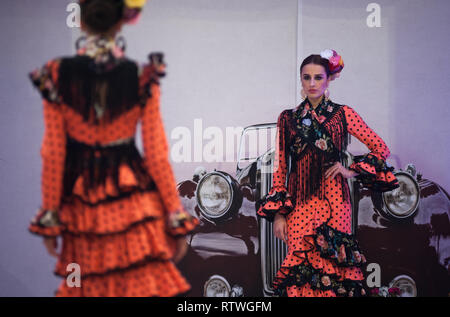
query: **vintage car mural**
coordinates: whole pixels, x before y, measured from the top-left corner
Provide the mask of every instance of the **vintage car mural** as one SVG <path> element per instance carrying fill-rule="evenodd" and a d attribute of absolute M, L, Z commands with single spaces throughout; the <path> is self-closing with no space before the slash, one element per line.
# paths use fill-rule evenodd
<path fill-rule="evenodd" d="M 234 175 L 221 171 L 209 171 L 199 168 L 194 172 L 193 178 L 177 184 L 180 196 L 186 209 L 200 220 L 200 225 L 189 238 L 189 249 L 185 258 L 179 263 L 179 267 L 193 287 L 187 296 L 237 297 L 242 296 L 250 297 L 273 296 L 272 281 L 286 254 L 286 245 L 272 234 L 272 224 L 256 216 L 257 201 L 269 191 L 272 182 L 271 173 L 275 149 L 271 145 L 275 139 L 276 123 L 249 126 L 243 130 L 237 167 Z M 449 296 L 450 288 L 449 262 L 450 258 L 450 197 L 442 187 L 418 174 L 413 164 L 409 164 L 404 170 L 398 169 L 395 173 L 401 186 L 393 191 L 382 194 L 363 189 L 357 180 L 349 180 L 353 211 L 353 230 L 368 261 L 363 268 L 368 275 L 378 269 L 381 286 L 398 287 L 402 296 Z M 347 153 L 349 166 L 352 161 L 352 155 Z"/>

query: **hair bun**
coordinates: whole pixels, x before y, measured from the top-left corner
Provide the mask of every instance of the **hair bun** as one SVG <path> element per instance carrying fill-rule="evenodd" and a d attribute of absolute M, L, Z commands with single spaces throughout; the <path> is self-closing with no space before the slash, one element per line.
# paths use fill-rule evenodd
<path fill-rule="evenodd" d="M 334 50 L 330 49 L 326 49 L 320 53 L 321 57 L 328 60 L 329 68 L 332 80 L 336 79 L 340 76 L 340 72 L 343 70 L 344 66 L 344 62 L 341 56 Z"/>
<path fill-rule="evenodd" d="M 89 27 L 98 32 L 106 32 L 117 23 L 122 19 L 123 11 L 123 0 L 86 0 L 81 2 L 83 6 L 82 7 L 82 14 L 83 22 L 87 24 Z"/>

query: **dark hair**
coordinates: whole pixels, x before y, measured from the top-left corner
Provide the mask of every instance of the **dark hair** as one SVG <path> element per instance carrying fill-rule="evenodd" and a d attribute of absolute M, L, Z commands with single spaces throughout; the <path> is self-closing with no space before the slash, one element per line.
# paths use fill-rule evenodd
<path fill-rule="evenodd" d="M 81 12 L 81 20 L 92 32 L 99 33 L 104 33 L 108 31 L 115 25 L 123 18 L 124 6 L 124 0 L 85 0 L 80 4 Z"/>
<path fill-rule="evenodd" d="M 319 65 L 323 66 L 326 72 L 328 78 L 331 74 L 331 72 L 329 67 L 329 63 L 328 59 L 323 58 L 319 55 L 315 54 L 313 54 L 304 59 L 300 67 L 300 74 L 302 71 L 303 67 L 309 64 L 312 64 Z"/>

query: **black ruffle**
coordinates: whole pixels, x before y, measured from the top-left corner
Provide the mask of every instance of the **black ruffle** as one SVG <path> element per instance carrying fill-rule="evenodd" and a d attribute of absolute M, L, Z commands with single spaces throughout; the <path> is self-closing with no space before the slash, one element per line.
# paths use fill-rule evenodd
<path fill-rule="evenodd" d="M 29 77 L 36 89 L 38 89 L 43 99 L 51 103 L 58 104 L 61 102 L 61 98 L 58 89 L 56 78 L 54 78 L 55 68 L 59 67 L 59 60 L 55 60 L 47 63 L 47 64 L 40 68 L 35 69 L 33 72 L 29 73 Z"/>
<path fill-rule="evenodd" d="M 306 262 L 306 263 L 294 266 L 290 268 L 289 272 L 285 277 L 281 283 L 277 285 L 276 291 L 276 295 L 280 296 L 284 296 L 287 287 L 294 286 L 304 286 L 305 284 L 309 284 L 313 290 L 317 290 L 326 291 L 331 290 L 339 297 L 358 297 L 365 296 L 367 293 L 363 286 L 361 281 L 349 280 L 348 279 L 340 280 L 337 275 L 324 273 L 320 270 L 314 268 L 311 264 Z"/>
<path fill-rule="evenodd" d="M 360 266 L 367 261 L 366 260 L 359 247 L 357 240 L 352 235 L 341 232 L 323 223 L 320 227 L 316 228 L 315 243 L 317 249 L 320 253 L 321 257 L 331 259 L 339 266 L 345 267 L 356 266 Z"/>
<path fill-rule="evenodd" d="M 151 92 L 151 85 L 160 85 L 160 79 L 166 76 L 165 69 L 166 65 L 164 61 L 164 55 L 161 53 L 152 53 L 148 55 L 149 63 L 143 67 L 141 76 L 142 80 L 140 87 L 140 94 L 139 92 L 141 106 L 145 106 L 148 99 L 152 97 Z"/>
<path fill-rule="evenodd" d="M 294 208 L 292 201 L 291 196 L 288 191 L 284 188 L 276 187 L 272 187 L 268 194 L 267 193 L 264 197 L 257 201 L 256 205 L 260 207 L 257 210 L 257 215 L 266 219 L 271 222 L 274 220 L 276 214 L 279 213 L 285 215 L 289 214 Z"/>
<path fill-rule="evenodd" d="M 356 171 L 359 175 L 355 176 L 363 186 L 374 191 L 381 192 L 391 191 L 392 190 L 399 187 L 398 181 L 393 173 L 395 167 L 388 166 L 385 160 L 380 159 L 376 156 L 370 153 L 365 155 L 355 156 L 353 159 L 353 164 L 348 168 Z M 363 167 L 365 164 L 370 167 L 371 171 Z"/>
<path fill-rule="evenodd" d="M 339 267 L 361 267 L 366 261 L 366 260 L 360 249 L 357 241 L 353 235 L 344 233 L 335 229 L 324 223 L 315 229 L 315 234 L 305 236 L 307 242 L 311 247 L 308 249 L 294 252 L 294 254 L 299 253 L 304 253 L 305 257 L 301 264 L 293 266 L 282 266 L 274 280 L 273 284 L 276 294 L 280 295 L 284 295 L 286 287 L 295 285 L 302 286 L 308 283 L 313 290 L 331 290 L 338 296 L 365 296 L 367 292 L 360 281 L 347 279 L 341 280 L 337 274 L 329 274 L 313 267 L 308 260 L 307 253 L 317 250 L 322 258 L 330 260 Z"/>

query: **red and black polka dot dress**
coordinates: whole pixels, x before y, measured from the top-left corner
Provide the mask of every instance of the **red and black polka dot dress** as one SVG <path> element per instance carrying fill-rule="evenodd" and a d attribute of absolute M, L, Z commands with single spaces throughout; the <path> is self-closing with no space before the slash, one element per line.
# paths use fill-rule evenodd
<path fill-rule="evenodd" d="M 324 177 L 326 169 L 336 162 L 344 162 L 343 153 L 348 145 L 349 135 L 353 135 L 366 145 L 372 151 L 367 155 L 355 157 L 354 162 L 349 168 L 359 173 L 357 177 L 363 185 L 374 190 L 387 191 L 398 186 L 397 180 L 385 161 L 389 154 L 389 149 L 380 137 L 370 129 L 360 116 L 350 107 L 336 104 L 328 100 L 323 99 L 317 108 L 313 110 L 307 99 L 296 108 L 283 111 L 279 117 L 277 125 L 278 135 L 272 187 L 268 194 L 259 201 L 258 215 L 272 221 L 277 213 L 285 215 L 287 223 L 287 239 L 288 253 L 274 279 L 273 286 L 279 294 L 290 296 L 360 296 L 366 293 L 362 284 L 364 277 L 360 267 L 366 261 L 352 232 L 352 212 L 347 182 L 340 174 L 333 179 Z"/>
<path fill-rule="evenodd" d="M 42 206 L 29 228 L 32 233 L 48 237 L 62 236 L 62 249 L 54 272 L 63 278 L 56 296 L 172 296 L 186 292 L 190 287 L 171 260 L 174 254 L 175 239 L 191 232 L 198 222 L 183 209 L 177 193 L 175 180 L 168 157 L 168 145 L 159 107 L 160 94 L 159 79 L 163 72 L 163 64 L 154 61 L 142 67 L 124 57 L 110 40 L 106 46 L 97 39 L 88 41 L 87 48 L 80 50 L 75 57 L 53 60 L 31 74 L 32 81 L 42 94 L 45 129 L 41 150 L 42 162 Z M 79 264 L 81 272 L 81 287 L 71 287 L 65 279 L 73 271 L 66 271 L 71 263 Z M 134 138 L 139 120 L 142 124 L 142 134 L 144 153 L 142 158 L 135 145 Z"/>

